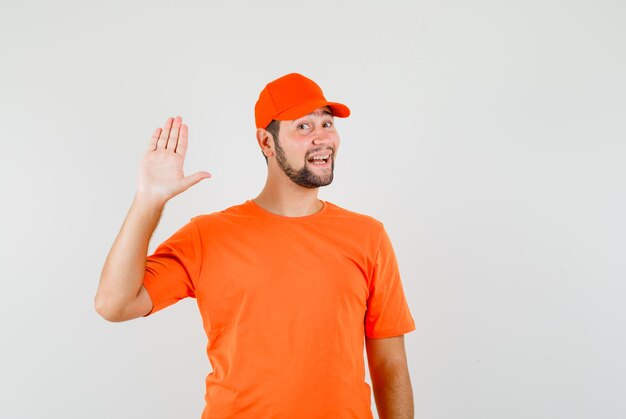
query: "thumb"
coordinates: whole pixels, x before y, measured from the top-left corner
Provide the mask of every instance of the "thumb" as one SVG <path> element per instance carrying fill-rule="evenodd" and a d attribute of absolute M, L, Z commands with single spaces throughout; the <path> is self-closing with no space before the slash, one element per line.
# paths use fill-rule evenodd
<path fill-rule="evenodd" d="M 197 172 L 193 174 L 183 178 L 181 181 L 183 187 L 183 191 L 186 190 L 197 183 L 206 178 L 209 178 L 213 176 L 208 172 Z"/>

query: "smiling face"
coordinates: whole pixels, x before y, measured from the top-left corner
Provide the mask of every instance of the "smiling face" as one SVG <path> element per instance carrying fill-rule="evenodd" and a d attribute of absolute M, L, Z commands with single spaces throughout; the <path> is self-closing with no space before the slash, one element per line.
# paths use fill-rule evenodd
<path fill-rule="evenodd" d="M 332 182 L 333 178 L 334 163 L 339 146 L 340 140 L 334 125 L 334 119 L 328 107 L 322 107 L 300 118 L 290 121 L 280 121 L 279 138 L 275 141 L 276 163 L 283 173 L 297 185 L 308 188 L 315 188 L 328 185 Z"/>

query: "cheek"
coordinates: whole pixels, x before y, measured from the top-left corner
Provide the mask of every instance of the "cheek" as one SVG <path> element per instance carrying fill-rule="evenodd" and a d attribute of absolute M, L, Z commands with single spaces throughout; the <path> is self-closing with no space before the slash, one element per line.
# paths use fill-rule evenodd
<path fill-rule="evenodd" d="M 308 152 L 308 148 L 303 144 L 301 145 L 291 147 L 288 151 L 285 151 L 288 153 L 288 157 L 291 161 L 302 163 L 300 162 L 306 161 L 306 156 Z"/>

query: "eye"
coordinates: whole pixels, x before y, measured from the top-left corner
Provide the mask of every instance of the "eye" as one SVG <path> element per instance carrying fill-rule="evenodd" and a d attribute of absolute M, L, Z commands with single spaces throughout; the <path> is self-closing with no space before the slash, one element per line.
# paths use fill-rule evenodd
<path fill-rule="evenodd" d="M 309 128 L 309 124 L 305 122 L 303 123 L 302 123 L 298 125 L 297 126 L 298 129 L 307 129 Z"/>
<path fill-rule="evenodd" d="M 327 121 L 322 125 L 326 128 L 332 127 L 334 125 L 333 121 Z"/>

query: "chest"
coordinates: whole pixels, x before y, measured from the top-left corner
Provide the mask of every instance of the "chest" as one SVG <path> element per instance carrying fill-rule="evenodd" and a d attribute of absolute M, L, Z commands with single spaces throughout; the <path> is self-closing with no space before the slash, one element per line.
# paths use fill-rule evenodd
<path fill-rule="evenodd" d="M 201 275 L 197 292 L 198 304 L 211 323 L 211 328 L 225 327 L 234 322 L 250 322 L 257 324 L 287 327 L 294 323 L 304 324 L 308 322 L 334 322 L 339 314 L 358 322 L 362 320 L 368 295 L 368 255 L 356 240 L 333 236 L 332 232 L 279 230 L 270 232 L 251 232 L 223 237 L 205 250 Z"/>

